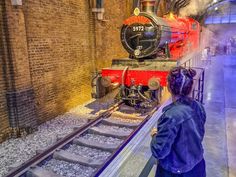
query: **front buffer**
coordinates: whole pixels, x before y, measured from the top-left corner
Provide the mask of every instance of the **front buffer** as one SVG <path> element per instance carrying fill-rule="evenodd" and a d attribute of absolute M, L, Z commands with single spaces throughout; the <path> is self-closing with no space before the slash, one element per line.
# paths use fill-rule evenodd
<path fill-rule="evenodd" d="M 162 88 L 167 86 L 167 76 L 170 69 L 177 65 L 177 62 L 174 60 L 166 60 L 154 59 L 142 61 L 126 59 L 115 59 L 112 63 L 112 68 L 106 68 L 102 69 L 100 76 L 100 84 L 99 82 L 100 88 L 96 90 L 111 90 L 107 88 L 111 88 L 118 85 L 120 85 L 120 90 L 119 94 L 117 97 L 118 100 L 124 100 L 128 104 L 132 106 L 149 106 L 152 102 L 159 103 L 160 101 Z"/>

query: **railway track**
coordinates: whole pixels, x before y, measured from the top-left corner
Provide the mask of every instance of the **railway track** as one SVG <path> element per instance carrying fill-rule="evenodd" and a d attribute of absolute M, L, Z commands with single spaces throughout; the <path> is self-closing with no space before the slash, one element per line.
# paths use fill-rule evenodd
<path fill-rule="evenodd" d="M 72 133 L 45 150 L 41 150 L 37 155 L 9 173 L 5 177 L 57 177 L 73 177 L 98 176 L 106 167 L 119 153 L 148 120 L 157 108 L 150 109 L 146 112 L 135 114 L 123 113 L 119 110 L 125 105 L 122 103 L 118 103 L 113 106 L 98 116 L 98 117 L 82 127 L 77 129 Z"/>

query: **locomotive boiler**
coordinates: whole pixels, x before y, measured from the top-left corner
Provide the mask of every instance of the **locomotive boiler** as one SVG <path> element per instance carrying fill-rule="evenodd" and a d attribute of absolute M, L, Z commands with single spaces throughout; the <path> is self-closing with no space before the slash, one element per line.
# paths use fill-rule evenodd
<path fill-rule="evenodd" d="M 122 45 L 129 55 L 129 57 L 125 59 L 113 59 L 111 68 L 103 68 L 100 74 L 93 81 L 93 86 L 96 86 L 95 92 L 93 93 L 93 97 L 100 97 L 102 96 L 113 87 L 119 85 L 120 87 L 120 92 L 117 98 L 123 100 L 130 105 L 135 106 L 152 102 L 160 102 L 162 89 L 167 86 L 167 78 L 168 72 L 172 67 L 177 66 L 182 57 L 198 49 L 199 45 L 200 26 L 198 22 L 191 18 L 187 17 L 178 17 L 171 13 L 168 14 L 162 18 L 157 16 L 155 12 L 155 0 L 141 0 L 141 8 L 135 8 L 133 15 L 125 20 L 124 20 L 120 35 Z"/>

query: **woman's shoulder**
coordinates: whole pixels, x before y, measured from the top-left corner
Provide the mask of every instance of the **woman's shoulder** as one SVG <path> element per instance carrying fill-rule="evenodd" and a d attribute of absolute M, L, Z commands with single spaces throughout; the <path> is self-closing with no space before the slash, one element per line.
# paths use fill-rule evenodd
<path fill-rule="evenodd" d="M 191 118 L 193 115 L 194 114 L 192 109 L 188 105 L 182 104 L 174 104 L 174 105 L 170 107 L 165 111 L 163 116 L 166 118 L 173 119 L 176 123 L 180 123 Z"/>
<path fill-rule="evenodd" d="M 192 100 L 191 104 L 189 104 L 192 109 L 197 112 L 202 112 L 200 113 L 205 114 L 205 109 L 203 105 L 203 104 L 198 101 L 194 100 Z"/>

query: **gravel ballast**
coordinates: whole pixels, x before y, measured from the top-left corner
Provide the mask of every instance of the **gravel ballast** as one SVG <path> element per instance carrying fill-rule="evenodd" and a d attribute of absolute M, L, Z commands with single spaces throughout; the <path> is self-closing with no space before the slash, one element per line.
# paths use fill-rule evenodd
<path fill-rule="evenodd" d="M 100 135 L 91 134 L 87 134 L 83 136 L 83 138 L 91 141 L 97 142 L 103 144 L 111 144 L 120 145 L 123 141 L 123 140 L 116 138 L 108 137 Z"/>
<path fill-rule="evenodd" d="M 50 170 L 59 175 L 67 177 L 88 177 L 92 175 L 95 172 L 96 168 L 93 168 L 84 166 L 77 164 L 70 163 L 63 161 L 52 159 L 42 166 L 42 168 L 47 169 L 45 170 Z"/>
<path fill-rule="evenodd" d="M 67 149 L 65 150 L 72 153 L 78 155 L 88 158 L 95 160 L 101 161 L 105 161 L 111 154 L 110 152 L 102 151 L 97 149 L 81 146 L 73 144 L 74 145 L 72 145 Z"/>
<path fill-rule="evenodd" d="M 124 127 L 114 126 L 110 126 L 102 124 L 101 124 L 97 126 L 99 129 L 110 131 L 123 132 L 124 132 L 130 133 L 134 130 L 129 128 Z"/>
<path fill-rule="evenodd" d="M 38 127 L 38 131 L 34 133 L 22 138 L 12 139 L 6 141 L 0 145 L 0 176 L 7 174 L 11 168 L 16 167 L 33 157 L 36 153 L 37 150 L 42 150 L 48 147 L 57 141 L 58 137 L 63 137 L 67 135 L 73 131 L 73 126 L 80 126 L 84 125 L 87 121 L 86 119 L 80 119 L 72 114 L 66 114 L 55 119 L 47 122 Z"/>
<path fill-rule="evenodd" d="M 112 118 L 108 118 L 112 120 L 117 120 L 122 122 L 133 123 L 140 123 L 143 121 L 136 119 L 128 119 L 117 117 L 110 117 Z"/>
<path fill-rule="evenodd" d="M 0 177 L 6 175 L 11 169 L 20 165 L 31 158 L 36 155 L 36 150 L 43 150 L 48 147 L 54 143 L 59 139 L 67 135 L 73 131 L 75 127 L 78 128 L 87 123 L 88 119 L 93 119 L 97 117 L 98 112 L 102 109 L 106 109 L 114 103 L 113 99 L 114 95 L 110 94 L 107 98 L 103 98 L 102 100 L 95 100 L 93 99 L 82 105 L 80 105 L 72 109 L 67 113 L 56 118 L 50 121 L 48 121 L 39 126 L 37 131 L 31 134 L 21 138 L 14 139 L 10 139 L 0 144 Z M 102 158 L 103 155 L 96 154 L 97 157 Z"/>

